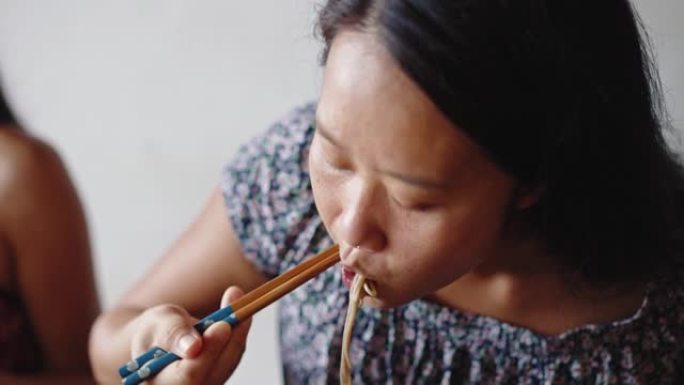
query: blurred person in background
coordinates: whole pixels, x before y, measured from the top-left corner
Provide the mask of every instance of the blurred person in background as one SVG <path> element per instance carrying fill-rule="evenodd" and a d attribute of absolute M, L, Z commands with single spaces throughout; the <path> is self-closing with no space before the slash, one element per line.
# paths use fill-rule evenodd
<path fill-rule="evenodd" d="M 84 212 L 71 179 L 57 152 L 51 146 L 27 133 L 16 120 L 0 89 L 0 384 L 9 385 L 49 384 L 53 385 L 94 383 L 89 371 L 87 352 L 87 340 L 90 327 L 100 310 L 91 263 L 91 250 Z"/>

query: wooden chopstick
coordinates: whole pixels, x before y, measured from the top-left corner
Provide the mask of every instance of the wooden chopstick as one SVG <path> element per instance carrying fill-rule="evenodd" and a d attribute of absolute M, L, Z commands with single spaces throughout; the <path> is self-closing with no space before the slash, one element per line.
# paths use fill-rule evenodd
<path fill-rule="evenodd" d="M 242 307 L 260 297 L 274 288 L 289 280 L 293 277 L 298 275 L 303 271 L 334 254 L 338 256 L 339 250 L 339 245 L 333 245 L 333 246 L 323 251 L 317 255 L 308 259 L 282 274 L 270 280 L 254 289 L 238 299 L 230 305 L 233 307 L 234 311 Z"/>
<path fill-rule="evenodd" d="M 239 321 L 250 316 L 284 296 L 312 278 L 339 262 L 339 253 L 337 247 L 334 247 L 312 259 L 315 259 L 315 263 L 308 264 L 305 268 L 301 269 L 294 268 L 290 271 L 297 269 L 297 272 L 287 277 L 288 279 L 279 280 L 277 285 L 270 286 L 270 290 L 264 292 L 259 296 L 244 304 L 237 304 L 233 305 L 234 311 L 233 316 Z M 276 281 L 277 278 L 272 280 Z"/>

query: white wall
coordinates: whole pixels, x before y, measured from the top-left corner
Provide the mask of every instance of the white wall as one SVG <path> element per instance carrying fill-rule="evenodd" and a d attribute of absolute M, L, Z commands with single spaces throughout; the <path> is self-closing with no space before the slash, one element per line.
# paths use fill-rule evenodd
<path fill-rule="evenodd" d="M 52 141 L 60 149 L 78 185 L 89 215 L 100 289 L 104 305 L 109 307 L 133 279 L 139 276 L 192 219 L 219 178 L 220 170 L 239 144 L 295 105 L 316 97 L 320 74 L 317 64 L 319 45 L 312 37 L 315 0 L 104 0 L 0 0 L 0 63 L 9 97 L 28 128 Z M 641 0 L 636 2 L 656 44 L 669 104 L 677 128 L 684 129 L 684 4 L 681 0 Z M 244 360 L 232 382 L 238 384 L 273 384 L 280 383 L 273 308 L 257 315 Z"/>
<path fill-rule="evenodd" d="M 682 139 L 684 132 L 684 6 L 683 0 L 633 0 L 640 14 L 655 48 L 656 59 L 658 63 L 667 105 L 674 128 L 676 145 L 682 153 L 684 146 Z"/>

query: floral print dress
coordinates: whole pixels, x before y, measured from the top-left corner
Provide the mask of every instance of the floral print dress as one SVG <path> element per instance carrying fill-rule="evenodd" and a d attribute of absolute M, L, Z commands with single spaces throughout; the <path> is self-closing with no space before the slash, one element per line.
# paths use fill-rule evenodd
<path fill-rule="evenodd" d="M 663 384 L 684 384 L 684 274 L 680 270 L 649 285 L 648 292 L 639 310 L 629 318 L 603 325 L 585 325 L 557 336 L 547 336 L 485 316 L 468 314 L 420 299 L 390 310 L 381 310 L 365 307 L 359 309 L 351 345 L 352 375 L 354 384 Z M 265 276 L 274 277 L 332 244 L 315 207 L 307 169 L 307 154 L 313 135 L 315 105 L 310 104 L 295 110 L 264 133 L 243 146 L 225 171 L 222 184 L 229 218 L 246 255 Z M 328 270 L 282 299 L 279 304 L 280 347 L 285 384 L 338 384 L 344 317 L 348 300 L 348 290 L 343 286 L 339 269 L 335 267 Z"/>

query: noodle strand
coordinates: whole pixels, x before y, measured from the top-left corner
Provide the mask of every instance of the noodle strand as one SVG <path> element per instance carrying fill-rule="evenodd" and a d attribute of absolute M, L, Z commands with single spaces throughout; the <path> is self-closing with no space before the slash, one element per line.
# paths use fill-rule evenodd
<path fill-rule="evenodd" d="M 362 304 L 365 296 L 375 297 L 377 293 L 376 289 L 372 281 L 366 281 L 365 277 L 358 274 L 354 277 L 351 285 L 349 301 L 348 307 L 345 319 L 342 344 L 342 354 L 340 368 L 340 381 L 342 385 L 351 385 L 351 361 L 349 356 L 351 340 L 356 314 L 358 309 Z"/>

